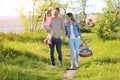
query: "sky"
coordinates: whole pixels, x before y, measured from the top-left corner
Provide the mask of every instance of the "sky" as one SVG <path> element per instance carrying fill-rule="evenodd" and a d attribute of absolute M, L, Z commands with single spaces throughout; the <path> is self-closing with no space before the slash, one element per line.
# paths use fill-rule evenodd
<path fill-rule="evenodd" d="M 19 3 L 13 1 L 16 1 L 14 0 L 0 0 L 0 15 L 16 15 L 17 14 L 15 10 L 14 11 L 15 6 Z"/>
<path fill-rule="evenodd" d="M 88 7 L 86 8 L 86 12 L 89 13 L 100 12 L 101 13 L 102 12 L 102 8 L 106 7 L 106 5 L 104 1 L 105 0 L 88 0 L 87 5 L 92 5 L 94 7 Z"/>
<path fill-rule="evenodd" d="M 20 6 L 24 4 L 24 9 L 25 7 L 26 11 L 28 11 L 32 9 L 32 6 L 29 4 L 27 4 L 27 0 L 0 0 L 0 16 L 14 16 L 18 15 L 18 14 L 15 9 L 18 8 L 22 7 Z M 102 8 L 105 7 L 105 4 L 103 0 L 88 0 L 87 5 L 93 5 L 94 8 L 90 7 L 86 8 L 86 12 L 89 13 L 98 12 L 102 12 Z M 65 1 L 69 1 L 67 0 L 62 0 Z"/>
<path fill-rule="evenodd" d="M 0 0 L 0 16 L 18 16 L 18 12 L 16 11 L 17 7 L 19 10 L 23 4 L 25 6 L 23 7 L 27 10 L 33 9 L 31 8 L 33 7 L 29 4 L 27 4 L 27 0 Z"/>

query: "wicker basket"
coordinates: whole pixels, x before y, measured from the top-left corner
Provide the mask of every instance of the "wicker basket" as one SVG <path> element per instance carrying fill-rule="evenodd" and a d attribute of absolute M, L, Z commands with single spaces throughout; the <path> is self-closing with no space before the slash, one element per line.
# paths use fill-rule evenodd
<path fill-rule="evenodd" d="M 88 47 L 86 42 L 84 41 L 83 40 L 82 44 L 79 49 L 79 56 L 82 57 L 88 57 L 92 55 L 92 50 L 89 48 Z"/>

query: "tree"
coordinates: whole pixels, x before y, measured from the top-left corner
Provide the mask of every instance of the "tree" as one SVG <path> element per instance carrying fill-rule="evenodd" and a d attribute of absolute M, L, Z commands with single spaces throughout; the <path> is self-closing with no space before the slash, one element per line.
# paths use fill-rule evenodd
<path fill-rule="evenodd" d="M 54 0 L 28 0 L 28 3 L 33 3 L 33 9 L 30 9 L 32 10 L 28 12 L 28 15 L 25 15 L 23 10 L 23 12 L 20 11 L 22 10 L 18 10 L 19 14 L 22 14 L 25 18 L 26 16 L 26 19 L 22 17 L 21 16 L 22 21 L 27 20 L 28 20 L 28 26 L 30 26 L 30 30 L 32 31 L 36 31 L 38 27 L 39 25 L 40 27 L 41 22 L 42 22 L 44 10 L 49 8 L 53 9 L 53 8 L 58 6 L 62 6 L 62 4 L 58 4 L 60 3 Z M 66 6 L 65 4 L 64 7 Z"/>
<path fill-rule="evenodd" d="M 120 12 L 120 0 L 112 0 L 112 7 L 113 11 L 116 11 Z"/>
<path fill-rule="evenodd" d="M 30 20 L 28 20 L 24 13 L 24 9 L 22 5 L 21 9 L 18 10 L 17 8 L 16 10 L 19 14 L 20 19 L 21 17 L 21 22 L 23 26 L 27 29 L 28 25 L 29 27 Z"/>
<path fill-rule="evenodd" d="M 105 10 L 104 8 L 104 13 L 100 14 L 100 15 L 97 19 L 95 25 L 95 30 L 97 34 L 100 38 L 104 40 L 111 39 L 112 39 L 113 35 L 113 33 L 117 32 L 117 28 L 116 28 L 118 24 L 117 25 L 118 19 L 118 11 L 114 11 L 113 13 L 112 6 L 112 1 L 110 0 L 106 0 L 107 6 Z"/>
<path fill-rule="evenodd" d="M 83 21 L 85 21 L 86 17 L 85 9 L 86 5 L 86 0 L 81 0 L 82 4 L 82 10 L 81 14 L 83 15 Z"/>
<path fill-rule="evenodd" d="M 86 26 L 86 23 L 85 25 L 86 22 L 85 23 L 86 18 L 85 7 L 86 9 L 86 0 L 81 0 L 81 9 L 82 9 L 80 14 L 82 17 L 79 22 L 82 27 Z"/>
<path fill-rule="evenodd" d="M 75 15 L 76 13 L 76 16 L 79 15 L 79 17 L 80 17 L 78 21 L 79 21 L 81 26 L 85 26 L 86 15 L 85 10 L 87 6 L 86 3 L 88 0 L 72 0 L 68 5 L 69 7 L 68 8 L 72 9 Z M 76 18 L 77 18 L 78 17 L 76 17 Z"/>
<path fill-rule="evenodd" d="M 32 21 L 32 30 L 30 31 L 32 31 L 36 30 L 36 26 L 34 25 L 35 19 L 34 20 L 35 14 L 34 15 L 35 8 L 36 0 L 34 0 L 33 3 L 33 8 Z"/>

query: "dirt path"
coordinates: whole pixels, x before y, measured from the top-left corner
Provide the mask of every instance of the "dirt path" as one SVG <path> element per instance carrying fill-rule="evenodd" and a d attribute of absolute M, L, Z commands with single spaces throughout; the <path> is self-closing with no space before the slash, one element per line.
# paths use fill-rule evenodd
<path fill-rule="evenodd" d="M 62 80 L 73 80 L 74 78 L 74 76 L 77 70 L 66 70 L 64 74 L 63 75 L 64 79 Z"/>

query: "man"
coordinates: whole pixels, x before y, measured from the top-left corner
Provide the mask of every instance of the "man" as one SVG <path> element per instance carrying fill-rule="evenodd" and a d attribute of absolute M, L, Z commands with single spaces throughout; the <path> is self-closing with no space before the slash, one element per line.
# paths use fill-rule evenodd
<path fill-rule="evenodd" d="M 52 44 L 49 44 L 50 52 L 50 61 L 52 66 L 55 66 L 54 53 L 54 47 L 56 44 L 56 48 L 58 55 L 58 59 L 61 66 L 62 64 L 62 58 L 61 45 L 61 30 L 64 35 L 65 28 L 64 30 L 64 20 L 63 19 L 59 17 L 60 9 L 59 8 L 55 8 L 54 11 L 54 16 L 51 23 L 51 27 L 54 33 L 52 39 Z M 64 38 L 63 39 L 64 41 Z"/>

